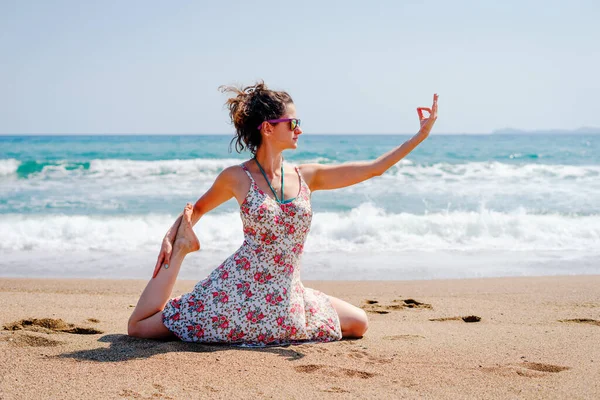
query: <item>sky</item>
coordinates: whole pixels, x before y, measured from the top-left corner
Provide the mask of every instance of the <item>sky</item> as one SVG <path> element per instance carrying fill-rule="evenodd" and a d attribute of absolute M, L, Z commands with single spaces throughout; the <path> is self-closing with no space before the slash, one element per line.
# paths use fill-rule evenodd
<path fill-rule="evenodd" d="M 229 134 L 233 132 L 224 103 L 227 97 L 216 89 L 223 84 L 250 85 L 262 78 L 271 89 L 287 91 L 293 98 L 305 132 L 328 134 L 381 133 L 416 133 L 419 127 L 416 107 L 431 105 L 433 93 L 439 93 L 439 117 L 432 134 L 457 133 L 488 133 L 498 128 L 539 129 L 574 129 L 584 126 L 600 127 L 600 76 L 600 2 L 595 0 L 413 1 L 224 1 L 92 1 L 0 0 L 0 134 Z"/>

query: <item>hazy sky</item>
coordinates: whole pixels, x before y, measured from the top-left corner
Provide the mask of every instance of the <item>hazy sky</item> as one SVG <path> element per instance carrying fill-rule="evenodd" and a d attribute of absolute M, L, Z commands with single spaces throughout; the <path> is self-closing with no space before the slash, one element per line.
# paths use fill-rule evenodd
<path fill-rule="evenodd" d="M 410 1 L 182 1 L 178 2 L 102 0 L 94 1 L 0 0 L 0 133 L 232 133 L 223 104 L 227 97 L 217 91 L 219 84 L 250 84 L 262 77 L 271 88 L 287 90 L 294 99 L 306 133 L 412 133 L 418 130 L 417 106 L 429 106 L 434 92 L 440 93 L 440 115 L 433 133 L 486 133 L 502 127 L 533 129 L 600 126 L 600 3 L 596 0 Z"/>

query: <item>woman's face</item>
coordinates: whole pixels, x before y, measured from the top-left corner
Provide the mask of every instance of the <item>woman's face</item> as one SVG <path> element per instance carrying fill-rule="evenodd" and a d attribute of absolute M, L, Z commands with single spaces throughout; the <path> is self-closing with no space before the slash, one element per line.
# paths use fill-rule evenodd
<path fill-rule="evenodd" d="M 292 131 L 290 122 L 280 122 L 273 125 L 273 131 L 270 138 L 275 146 L 283 150 L 288 149 L 296 149 L 299 135 L 303 133 L 299 125 Z M 295 105 L 292 103 L 288 103 L 286 107 L 286 111 L 283 115 L 279 117 L 280 119 L 289 118 L 297 118 Z"/>

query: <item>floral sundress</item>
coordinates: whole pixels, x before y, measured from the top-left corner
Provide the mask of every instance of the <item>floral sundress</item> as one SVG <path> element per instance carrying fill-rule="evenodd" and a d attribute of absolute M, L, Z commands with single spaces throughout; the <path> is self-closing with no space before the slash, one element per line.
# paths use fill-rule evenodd
<path fill-rule="evenodd" d="M 264 193 L 257 185 L 244 164 L 240 165 L 251 180 L 250 188 L 240 209 L 244 232 L 244 240 L 242 246 L 204 279 L 195 285 L 191 292 L 170 300 L 163 309 L 162 318 L 164 325 L 183 341 L 196 342 L 206 342 L 245 343 L 257 346 L 312 341 L 329 341 L 338 340 L 342 337 L 339 318 L 328 297 L 319 291 L 304 287 L 300 279 L 300 269 L 304 243 L 310 228 L 312 217 L 310 190 L 302 178 L 299 169 L 295 167 L 300 179 L 299 196 L 283 205 Z"/>

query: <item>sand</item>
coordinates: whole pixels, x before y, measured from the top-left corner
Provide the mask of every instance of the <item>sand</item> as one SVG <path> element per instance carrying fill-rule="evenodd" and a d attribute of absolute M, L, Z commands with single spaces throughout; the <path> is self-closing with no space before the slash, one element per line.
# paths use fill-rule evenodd
<path fill-rule="evenodd" d="M 569 276 L 416 281 L 373 282 L 305 281 L 305 285 L 346 300 L 369 311 L 370 327 L 364 338 L 324 344 L 313 344 L 255 349 L 135 339 L 126 335 L 127 320 L 146 282 L 131 280 L 80 280 L 0 279 L 0 399 L 34 399 L 129 398 L 133 399 L 252 398 L 318 399 L 357 398 L 429 398 L 442 399 L 519 398 L 600 399 L 600 276 Z M 190 290 L 196 282 L 183 280 L 175 286 L 174 295 Z"/>

